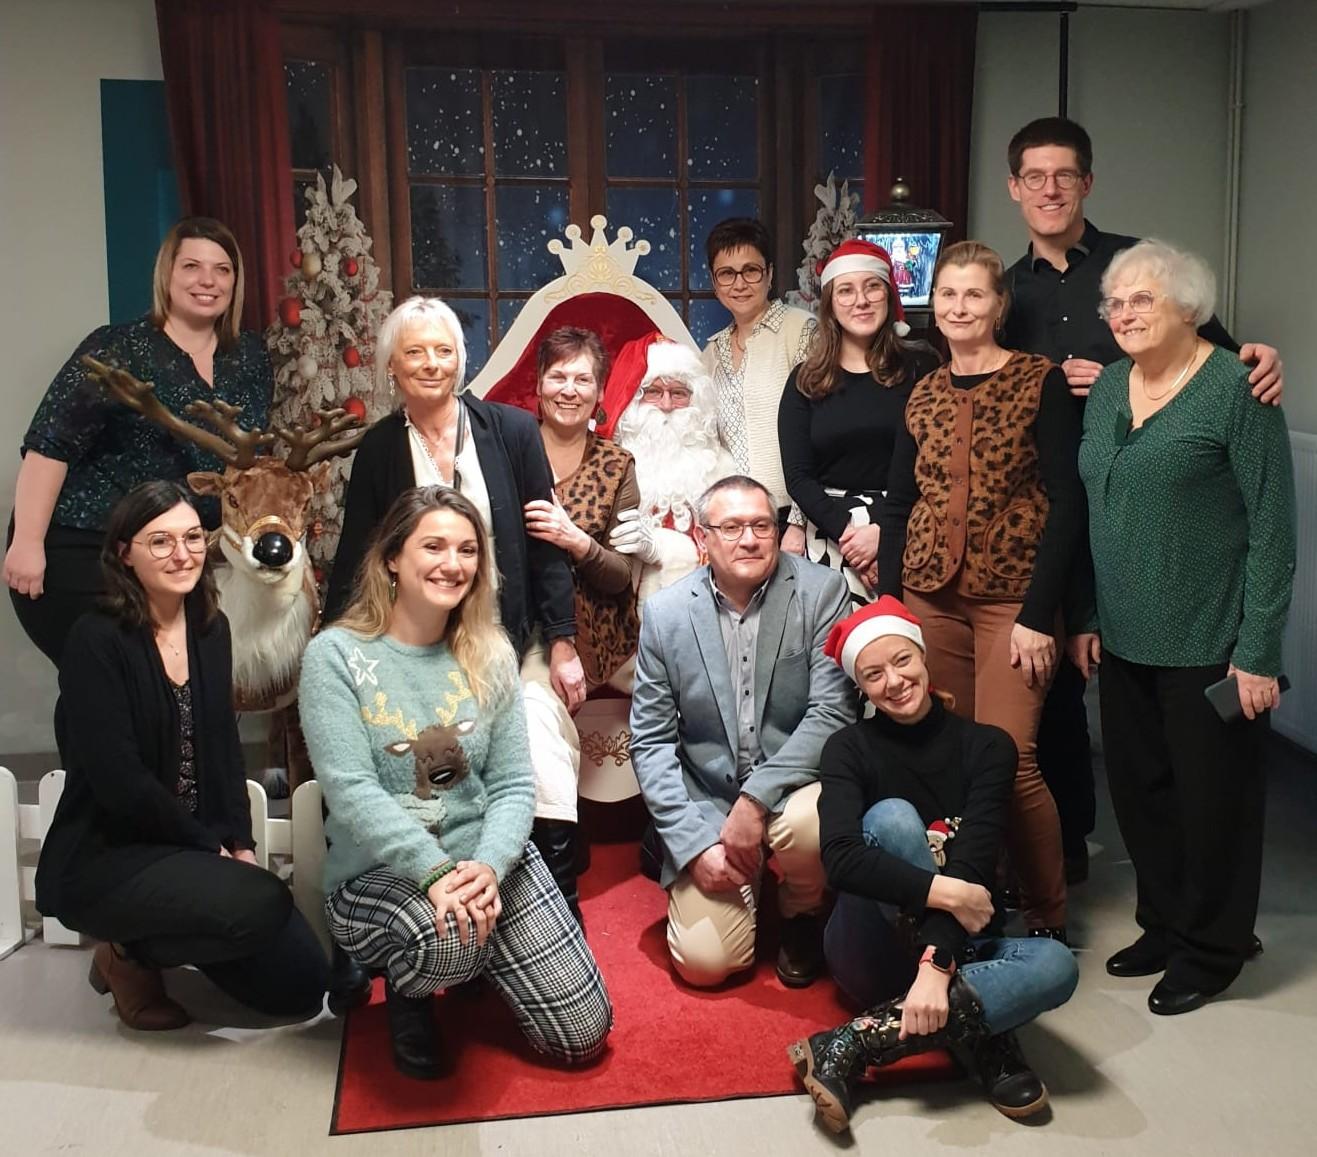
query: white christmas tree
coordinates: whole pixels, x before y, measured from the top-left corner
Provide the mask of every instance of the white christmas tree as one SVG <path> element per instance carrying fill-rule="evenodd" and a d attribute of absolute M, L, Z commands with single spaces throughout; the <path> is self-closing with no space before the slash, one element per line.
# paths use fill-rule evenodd
<path fill-rule="evenodd" d="M 306 190 L 307 216 L 290 259 L 293 271 L 285 280 L 285 296 L 279 304 L 278 317 L 265 334 L 274 367 L 275 382 L 272 424 L 286 426 L 315 424 L 317 411 L 343 409 L 368 425 L 389 412 L 391 398 L 377 389 L 374 372 L 375 338 L 391 307 L 391 294 L 379 288 L 379 268 L 371 256 L 372 243 L 350 200 L 358 185 L 334 167 L 330 187 L 320 175 L 315 188 Z M 351 458 L 332 459 L 330 484 L 312 500 L 308 547 L 320 580 L 334 557 L 342 524 L 342 500 Z"/>
<path fill-rule="evenodd" d="M 816 185 L 814 191 L 820 205 L 816 217 L 802 246 L 805 256 L 797 271 L 798 289 L 786 293 L 787 303 L 813 311 L 819 296 L 819 276 L 816 267 L 842 242 L 853 235 L 860 196 L 849 191 L 848 182 L 844 181 L 838 191 L 834 173 L 830 172 L 825 183 Z"/>

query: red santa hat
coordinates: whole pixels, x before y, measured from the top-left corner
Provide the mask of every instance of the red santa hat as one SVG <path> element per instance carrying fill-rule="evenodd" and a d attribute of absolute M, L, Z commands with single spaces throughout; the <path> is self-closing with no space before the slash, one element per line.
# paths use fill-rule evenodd
<path fill-rule="evenodd" d="M 875 602 L 854 612 L 833 627 L 824 645 L 824 653 L 841 667 L 850 678 L 855 679 L 855 666 L 860 654 L 868 644 L 884 636 L 897 635 L 910 640 L 924 652 L 925 646 L 919 620 L 911 614 L 901 601 L 891 595 L 884 595 Z"/>
<path fill-rule="evenodd" d="M 670 340 L 656 330 L 624 345 L 613 362 L 601 399 L 604 418 L 596 424 L 596 432 L 600 437 L 611 438 L 618 420 L 641 389 L 657 379 L 670 379 L 693 385 L 706 375 L 699 355 L 687 345 Z"/>
<path fill-rule="evenodd" d="M 840 244 L 818 267 L 821 289 L 837 276 L 857 272 L 875 273 L 888 287 L 888 307 L 893 320 L 893 327 L 898 336 L 905 337 L 911 332 L 906 320 L 899 292 L 895 286 L 890 255 L 880 246 L 862 239 L 851 239 Z"/>

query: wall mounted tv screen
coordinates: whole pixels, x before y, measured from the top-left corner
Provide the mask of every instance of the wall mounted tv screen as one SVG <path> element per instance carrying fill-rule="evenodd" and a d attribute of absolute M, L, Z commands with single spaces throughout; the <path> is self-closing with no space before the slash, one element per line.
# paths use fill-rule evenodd
<path fill-rule="evenodd" d="M 895 281 L 904 307 L 928 308 L 930 301 L 933 274 L 943 236 L 937 232 L 912 230 L 906 231 L 860 229 L 856 236 L 880 246 L 891 256 Z"/>

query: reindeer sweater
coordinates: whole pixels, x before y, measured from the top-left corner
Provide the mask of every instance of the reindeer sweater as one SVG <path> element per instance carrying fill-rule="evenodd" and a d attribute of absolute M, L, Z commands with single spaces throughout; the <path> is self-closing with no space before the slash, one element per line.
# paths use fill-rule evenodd
<path fill-rule="evenodd" d="M 340 628 L 329 628 L 313 639 L 305 651 L 299 693 L 300 715 L 310 755 L 327 804 L 325 891 L 381 865 L 420 885 L 437 868 L 451 861 L 473 860 L 489 864 L 501 881 L 520 860 L 532 826 L 534 791 L 523 704 L 516 672 L 509 662 L 501 693 L 481 708 L 464 674 L 446 645 L 406 646 L 387 636 L 367 640 Z"/>

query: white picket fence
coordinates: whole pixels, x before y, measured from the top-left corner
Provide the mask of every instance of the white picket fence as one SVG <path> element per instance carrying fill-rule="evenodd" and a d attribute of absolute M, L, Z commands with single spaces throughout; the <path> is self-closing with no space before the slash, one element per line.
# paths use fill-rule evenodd
<path fill-rule="evenodd" d="M 33 903 L 37 853 L 46 834 L 64 786 L 65 772 L 54 769 L 39 780 L 37 804 L 19 804 L 17 780 L 8 769 L 0 766 L 0 961 L 39 933 L 47 945 L 80 945 L 83 938 L 51 917 L 28 919 L 28 907 Z M 327 947 L 321 884 L 325 847 L 320 786 L 312 780 L 300 786 L 292 797 L 289 819 L 269 817 L 267 796 L 260 784 L 247 781 L 257 859 L 264 868 L 291 869 L 291 886 L 295 902 Z"/>

